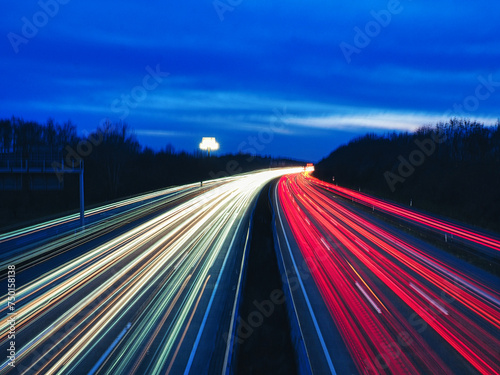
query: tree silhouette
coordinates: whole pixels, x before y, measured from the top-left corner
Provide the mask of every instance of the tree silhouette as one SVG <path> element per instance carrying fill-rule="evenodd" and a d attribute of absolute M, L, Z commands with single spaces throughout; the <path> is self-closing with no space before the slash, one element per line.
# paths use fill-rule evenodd
<path fill-rule="evenodd" d="M 446 122 L 440 122 L 434 126 L 426 125 L 412 133 L 404 132 L 394 132 L 380 136 L 369 134 L 353 139 L 349 143 L 338 148 L 315 166 L 316 176 L 330 182 L 333 176 L 338 184 L 378 195 L 389 199 L 407 203 L 411 199 L 417 207 L 460 219 L 495 230 L 500 231 L 500 200 L 497 195 L 500 190 L 500 119 L 495 125 L 487 126 L 479 122 L 461 118 L 453 118 Z M 439 134 L 442 142 L 433 142 L 432 152 L 424 156 L 422 164 L 413 167 L 414 171 L 402 177 L 398 173 L 403 159 L 409 163 L 410 154 L 421 151 L 418 144 L 430 139 Z M 386 178 L 387 174 L 398 179 L 392 192 Z"/>

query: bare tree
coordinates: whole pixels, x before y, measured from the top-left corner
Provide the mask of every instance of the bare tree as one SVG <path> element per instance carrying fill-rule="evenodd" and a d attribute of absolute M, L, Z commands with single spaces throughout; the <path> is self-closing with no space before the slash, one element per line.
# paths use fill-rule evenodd
<path fill-rule="evenodd" d="M 8 153 L 11 149 L 12 145 L 13 133 L 13 128 L 10 120 L 8 119 L 1 119 L 0 122 L 0 152 L 4 153 Z"/>
<path fill-rule="evenodd" d="M 122 122 L 112 123 L 108 119 L 98 130 L 102 135 L 102 142 L 98 149 L 97 149 L 105 168 L 106 174 L 106 179 L 109 191 L 112 196 L 117 196 L 119 189 L 124 168 L 133 156 L 140 152 L 140 146 L 131 130 L 127 124 Z"/>

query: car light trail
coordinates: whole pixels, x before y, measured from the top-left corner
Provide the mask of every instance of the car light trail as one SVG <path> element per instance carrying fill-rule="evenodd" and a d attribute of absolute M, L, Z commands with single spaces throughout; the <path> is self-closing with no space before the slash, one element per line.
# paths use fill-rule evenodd
<path fill-rule="evenodd" d="M 494 238 L 455 224 L 407 209 L 399 205 L 393 203 L 389 203 L 362 193 L 321 181 L 310 176 L 307 176 L 307 179 L 316 185 L 327 189 L 339 195 L 356 201 L 369 207 L 373 207 L 379 210 L 400 218 L 414 222 L 427 227 L 471 241 L 479 245 L 484 246 L 493 250 L 500 251 L 500 239 Z"/>
<path fill-rule="evenodd" d="M 436 344 L 423 335 L 415 320 L 434 330 L 451 355 L 460 360 L 464 367 L 485 374 L 500 373 L 500 296 L 498 290 L 467 274 L 466 269 L 455 269 L 413 243 L 411 238 L 399 237 L 379 227 L 376 220 L 349 209 L 348 204 L 334 199 L 329 191 L 338 191 L 304 173 L 282 177 L 277 188 L 277 197 L 289 227 L 318 289 L 357 368 L 360 373 L 380 372 L 403 373 L 452 373 L 450 366 L 458 366 L 454 361 L 439 356 L 434 348 Z M 469 239 L 491 248 L 497 240 L 475 235 Z M 446 225 L 446 231 L 452 227 L 447 223 L 427 217 L 426 222 Z M 401 313 L 409 309 L 416 314 L 409 318 Z M 405 345 L 397 344 L 403 332 L 406 339 Z M 474 233 L 468 229 L 459 227 L 463 233 Z M 347 195 L 359 199 L 359 195 Z M 374 203 L 363 196 L 366 202 Z"/>
<path fill-rule="evenodd" d="M 180 191 L 194 188 L 200 185 L 198 184 L 191 184 L 189 185 L 163 190 L 152 193 L 148 193 L 137 197 L 131 198 L 114 203 L 98 207 L 98 208 L 88 210 L 86 213 L 85 218 L 90 218 L 95 215 L 97 215 L 123 207 L 124 207 L 149 200 L 154 199 Z M 0 244 L 18 238 L 25 236 L 60 225 L 79 221 L 79 214 L 73 214 L 68 216 L 52 220 L 39 224 L 0 235 Z"/>
<path fill-rule="evenodd" d="M 287 173 L 301 169 L 272 169 L 211 182 L 212 188 L 193 193 L 192 187 L 177 190 L 183 194 L 189 192 L 191 199 L 183 200 L 170 209 L 156 212 L 154 216 L 117 234 L 111 232 L 95 246 L 75 240 L 82 238 L 77 234 L 54 239 L 28 253 L 16 254 L 6 263 L 21 262 L 40 268 L 47 263 L 49 251 L 64 246 L 71 249 L 74 243 L 88 248 L 50 270 L 18 287 L 16 298 L 16 336 L 24 338 L 17 341 L 16 363 L 21 373 L 52 374 L 77 372 L 156 374 L 178 371 L 185 366 L 198 329 L 198 323 L 207 308 L 208 298 L 222 272 L 233 275 L 233 270 L 223 270 L 221 258 L 237 259 L 240 250 L 233 239 L 247 232 L 237 230 L 248 217 L 247 213 L 264 185 L 273 179 Z M 161 195 L 155 196 L 143 196 L 142 200 L 154 198 L 145 208 L 138 199 L 96 209 L 95 213 L 130 204 L 139 204 L 125 213 L 110 215 L 105 223 L 98 223 L 86 232 L 105 230 L 106 223 L 114 222 L 116 216 L 131 220 L 143 210 L 163 206 L 166 198 Z M 7 296 L 3 296 L 0 342 L 4 346 L 8 341 Z M 22 236 L 28 237 L 40 229 L 57 224 L 52 222 L 1 237 L 4 243 Z M 4 362 L 0 368 L 0 374 L 8 373 L 13 369 Z M 219 288 L 224 295 L 231 295 L 231 288 Z M 129 329 L 122 332 L 130 322 Z M 101 357 L 108 350 L 107 357 Z"/>

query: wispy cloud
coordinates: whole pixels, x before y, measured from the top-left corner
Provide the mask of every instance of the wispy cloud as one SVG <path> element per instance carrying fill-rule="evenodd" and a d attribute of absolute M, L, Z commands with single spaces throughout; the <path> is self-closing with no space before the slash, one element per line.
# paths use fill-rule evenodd
<path fill-rule="evenodd" d="M 147 66 L 161 65 L 162 70 L 170 73 L 168 80 L 142 100 L 126 107 L 131 111 L 125 120 L 148 145 L 161 144 L 169 136 L 188 149 L 196 148 L 198 135 L 208 133 L 226 137 L 225 147 L 237 147 L 241 140 L 267 130 L 276 110 L 286 109 L 282 127 L 267 150 L 283 154 L 328 154 L 337 144 L 329 139 L 371 131 L 411 130 L 422 125 L 442 120 L 449 109 L 475 94 L 479 76 L 493 75 L 495 82 L 499 82 L 500 36 L 500 3 L 483 0 L 460 2 L 455 0 L 431 1 L 404 1 L 406 9 L 389 24 L 351 64 L 347 64 L 338 46 L 343 40 L 354 44 L 355 27 L 363 27 L 373 20 L 372 12 L 387 8 L 387 3 L 364 0 L 338 3 L 315 0 L 304 2 L 243 2 L 221 22 L 210 1 L 154 2 L 126 1 L 118 7 L 113 0 L 79 2 L 71 1 L 60 10 L 57 17 L 29 38 L 29 43 L 19 45 L 19 53 L 13 53 L 6 35 L 12 31 L 22 36 L 24 17 L 30 18 L 41 9 L 36 2 L 6 2 L 2 9 L 7 16 L 0 26 L 6 48 L 1 58 L 2 86 L 0 93 L 0 117 L 20 116 L 40 121 L 52 117 L 61 122 L 69 118 L 80 127 L 93 130 L 103 117 L 118 121 L 120 113 L 111 108 L 116 99 L 125 104 L 134 87 L 141 84 Z M 499 90 L 495 88 L 490 99 L 481 101 L 479 107 L 468 115 L 486 123 L 491 123 L 500 116 L 498 105 Z M 307 147 L 290 147 L 291 144 L 312 145 Z"/>
<path fill-rule="evenodd" d="M 143 136 L 167 137 L 169 138 L 172 137 L 187 137 L 191 136 L 191 134 L 186 132 L 174 131 L 162 130 L 158 130 L 138 129 L 140 130 L 135 130 L 135 134 Z"/>
<path fill-rule="evenodd" d="M 399 131 L 413 131 L 422 126 L 427 125 L 433 125 L 439 122 L 449 120 L 446 116 L 442 115 L 424 114 L 418 114 L 410 113 L 386 113 L 352 114 L 341 114 L 317 117 L 295 117 L 289 118 L 287 122 L 296 126 L 321 129 L 338 130 L 351 130 L 360 129 L 367 130 L 372 129 L 376 130 Z M 488 125 L 494 123 L 496 119 L 493 117 L 474 117 L 475 120 L 482 122 Z"/>

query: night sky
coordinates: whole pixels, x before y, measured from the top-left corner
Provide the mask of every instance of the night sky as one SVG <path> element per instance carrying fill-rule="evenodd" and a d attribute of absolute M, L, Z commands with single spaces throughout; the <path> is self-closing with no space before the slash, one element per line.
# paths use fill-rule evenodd
<path fill-rule="evenodd" d="M 421 0 L 347 2 L 320 0 L 296 1 L 222 0 L 142 1 L 25 0 L 2 2 L 0 68 L 1 74 L 0 119 L 14 115 L 43 123 L 50 117 L 61 123 L 71 119 L 82 135 L 95 129 L 103 119 L 123 120 L 134 129 L 140 143 L 158 150 L 170 143 L 178 150 L 194 151 L 204 135 L 216 137 L 221 146 L 219 153 L 243 151 L 317 161 L 351 138 L 369 131 L 380 133 L 395 130 L 410 130 L 454 116 L 463 116 L 493 124 L 500 115 L 500 3 L 495 1 Z"/>

